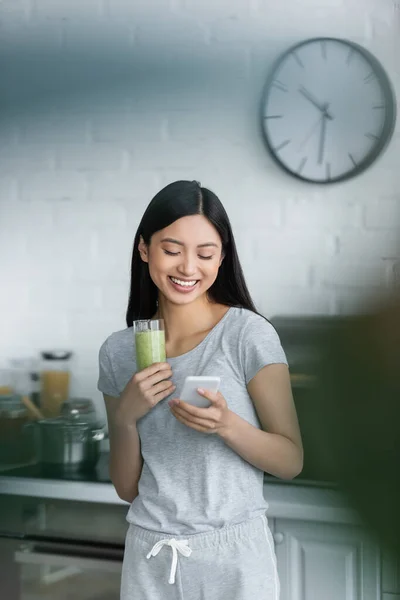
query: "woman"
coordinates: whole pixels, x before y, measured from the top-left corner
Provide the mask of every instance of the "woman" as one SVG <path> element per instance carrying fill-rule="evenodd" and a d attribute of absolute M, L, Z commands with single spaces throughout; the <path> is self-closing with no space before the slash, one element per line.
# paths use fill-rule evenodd
<path fill-rule="evenodd" d="M 110 336 L 99 350 L 100 375 L 98 386 L 104 395 L 110 434 L 110 476 L 119 496 L 130 503 L 121 590 L 122 600 L 195 599 L 218 600 L 276 600 L 280 595 L 272 539 L 265 515 L 268 506 L 263 496 L 263 473 L 267 472 L 283 479 L 291 479 L 301 471 L 303 458 L 302 444 L 292 396 L 287 361 L 273 326 L 256 312 L 245 283 L 228 217 L 218 197 L 196 182 L 178 181 L 167 186 L 154 197 L 144 214 L 134 240 L 130 295 L 127 313 L 127 328 Z M 132 326 L 134 319 L 162 318 L 165 322 L 167 361 L 136 372 Z M 201 392 L 212 404 L 207 408 L 194 407 L 176 398 L 187 375 L 218 375 L 221 379 L 220 393 Z"/>

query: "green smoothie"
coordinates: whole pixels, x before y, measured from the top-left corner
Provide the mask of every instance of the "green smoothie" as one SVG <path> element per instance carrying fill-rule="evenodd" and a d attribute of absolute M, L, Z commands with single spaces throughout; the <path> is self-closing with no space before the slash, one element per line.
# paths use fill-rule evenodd
<path fill-rule="evenodd" d="M 137 370 L 140 371 L 157 362 L 166 362 L 165 337 L 165 332 L 162 330 L 151 330 L 153 331 L 136 332 L 135 339 Z"/>

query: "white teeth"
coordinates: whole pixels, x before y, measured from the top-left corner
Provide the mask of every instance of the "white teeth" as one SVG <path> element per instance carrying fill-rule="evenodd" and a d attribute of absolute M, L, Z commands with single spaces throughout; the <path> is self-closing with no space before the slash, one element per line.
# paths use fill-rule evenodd
<path fill-rule="evenodd" d="M 184 281 L 171 277 L 171 280 L 179 285 L 183 286 L 184 287 L 190 287 L 194 286 L 197 282 L 196 280 L 187 282 L 188 281 Z"/>

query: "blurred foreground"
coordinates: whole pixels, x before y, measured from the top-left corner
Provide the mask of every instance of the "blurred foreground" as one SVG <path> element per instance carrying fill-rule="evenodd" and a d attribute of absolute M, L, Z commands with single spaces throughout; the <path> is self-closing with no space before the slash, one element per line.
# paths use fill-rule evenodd
<path fill-rule="evenodd" d="M 400 294 L 384 302 L 377 303 L 367 314 L 351 317 L 326 335 L 321 348 L 321 363 L 316 392 L 319 397 L 316 407 L 313 443 L 321 461 L 321 468 L 329 471 L 344 489 L 366 525 L 386 548 L 400 556 L 400 323 Z"/>

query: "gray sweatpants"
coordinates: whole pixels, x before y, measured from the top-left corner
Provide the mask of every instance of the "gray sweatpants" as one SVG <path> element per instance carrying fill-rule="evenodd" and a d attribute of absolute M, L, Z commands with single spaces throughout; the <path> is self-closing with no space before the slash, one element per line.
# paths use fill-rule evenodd
<path fill-rule="evenodd" d="M 279 583 L 272 537 L 267 519 L 264 515 L 255 519 L 213 531 L 185 536 L 161 535 L 131 524 L 127 533 L 121 585 L 121 600 L 279 600 Z"/>

